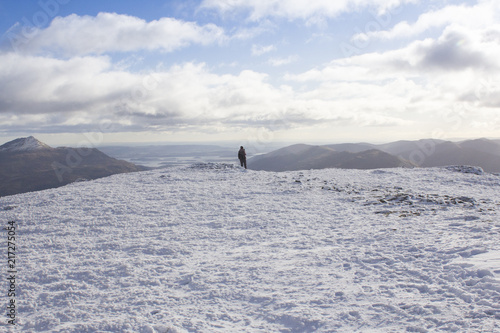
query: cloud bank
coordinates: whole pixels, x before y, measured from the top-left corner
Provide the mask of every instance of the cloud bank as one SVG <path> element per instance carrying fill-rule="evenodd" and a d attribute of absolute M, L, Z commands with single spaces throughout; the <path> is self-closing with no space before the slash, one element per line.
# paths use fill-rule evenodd
<path fill-rule="evenodd" d="M 437 129 L 449 136 L 457 136 L 465 130 L 469 133 L 495 133 L 500 127 L 500 86 L 498 78 L 500 74 L 500 5 L 492 1 L 480 1 L 474 5 L 450 5 L 424 12 L 412 22 L 394 22 L 376 31 L 361 33 L 352 30 L 350 42 L 354 45 L 377 45 L 377 41 L 402 41 L 385 48 L 361 48 L 354 54 L 333 57 L 327 62 L 308 68 L 300 67 L 304 54 L 271 35 L 280 33 L 277 25 L 261 39 L 255 33 L 238 38 L 243 30 L 251 31 L 255 21 L 300 20 L 309 23 L 317 19 L 333 19 L 344 13 L 368 8 L 379 13 L 416 1 L 276 1 L 204 0 L 199 11 L 213 11 L 222 17 L 236 11 L 246 11 L 247 21 L 230 30 L 223 24 L 189 22 L 173 18 L 163 18 L 149 22 L 133 16 L 102 12 L 94 17 L 74 15 L 55 18 L 47 28 L 34 30 L 30 38 L 16 44 L 15 51 L 7 47 L 0 51 L 0 135 L 20 132 L 67 133 L 94 131 L 103 123 L 112 124 L 116 132 L 160 132 L 193 131 L 211 133 L 237 132 L 251 129 L 289 132 L 289 139 L 303 133 L 346 138 L 350 135 L 379 137 L 391 135 L 397 137 L 411 132 L 416 138 L 431 137 Z M 148 70 L 132 71 L 114 58 L 115 53 L 132 54 L 143 52 L 161 55 L 175 53 L 195 45 L 209 45 L 224 53 L 236 39 L 248 40 L 246 52 L 252 63 L 240 64 L 238 70 L 224 72 L 217 62 L 188 59 L 166 64 L 160 60 Z"/>

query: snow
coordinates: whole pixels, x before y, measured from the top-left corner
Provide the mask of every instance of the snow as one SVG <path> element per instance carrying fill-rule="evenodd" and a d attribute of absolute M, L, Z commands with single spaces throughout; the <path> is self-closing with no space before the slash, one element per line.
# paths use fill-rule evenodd
<path fill-rule="evenodd" d="M 18 224 L 18 327 L 27 332 L 442 332 L 500 332 L 500 218 L 500 175 L 458 172 L 444 168 L 420 169 L 346 170 L 333 169 L 278 173 L 247 170 L 228 164 L 199 164 L 192 166 L 117 175 L 92 181 L 75 183 L 61 188 L 0 198 L 0 221 L 5 224 L 13 218 Z"/>
<path fill-rule="evenodd" d="M 51 147 L 39 141 L 32 136 L 29 137 L 16 139 L 5 144 L 0 147 L 0 152 L 25 152 L 38 150 L 43 149 L 47 149 Z"/>
<path fill-rule="evenodd" d="M 461 264 L 465 263 L 472 267 L 479 268 L 480 270 L 480 274 L 484 275 L 493 276 L 499 279 L 500 275 L 500 251 L 492 251 L 483 253 L 468 257 L 464 259 L 460 259 L 455 262 Z"/>

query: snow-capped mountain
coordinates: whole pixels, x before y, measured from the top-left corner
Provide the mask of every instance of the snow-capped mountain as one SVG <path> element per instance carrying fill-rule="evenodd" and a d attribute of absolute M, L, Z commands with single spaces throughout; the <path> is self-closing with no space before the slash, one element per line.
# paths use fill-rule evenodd
<path fill-rule="evenodd" d="M 0 222 L 15 221 L 20 259 L 17 263 L 20 278 L 16 296 L 18 330 L 28 332 L 390 332 L 500 332 L 500 176 L 471 167 L 358 170 L 329 169 L 274 173 L 246 170 L 227 164 L 201 164 L 191 166 L 116 175 L 92 181 L 75 183 L 55 189 L 0 198 Z M 9 328 L 4 317 L 0 330 Z M 7 246 L 2 246 L 3 257 L 7 258 Z M 2 228 L 2 238 L 7 240 L 7 230 Z"/>
<path fill-rule="evenodd" d="M 17 139 L 0 146 L 0 196 L 10 195 L 62 186 L 75 181 L 94 179 L 118 173 L 146 170 L 146 168 L 110 157 L 95 148 L 81 148 L 77 149 L 64 147 L 52 148 L 32 137 Z"/>
<path fill-rule="evenodd" d="M 12 141 L 6 143 L 0 146 L 0 152 L 27 152 L 48 149 L 52 149 L 51 147 L 33 137 L 34 136 L 30 136 L 25 138 L 19 138 Z"/>

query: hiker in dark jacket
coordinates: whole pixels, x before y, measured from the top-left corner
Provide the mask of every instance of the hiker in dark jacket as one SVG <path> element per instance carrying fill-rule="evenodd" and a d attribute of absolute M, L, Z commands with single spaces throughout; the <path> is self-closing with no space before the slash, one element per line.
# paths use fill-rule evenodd
<path fill-rule="evenodd" d="M 243 165 L 245 169 L 247 169 L 246 158 L 246 154 L 245 150 L 243 146 L 240 146 L 240 149 L 238 153 L 238 157 L 240 161 L 240 163 L 243 168 Z"/>

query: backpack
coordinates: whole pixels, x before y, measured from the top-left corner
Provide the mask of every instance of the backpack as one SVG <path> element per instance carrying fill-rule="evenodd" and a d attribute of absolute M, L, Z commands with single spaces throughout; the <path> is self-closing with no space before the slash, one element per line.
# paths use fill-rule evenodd
<path fill-rule="evenodd" d="M 245 151 L 244 149 L 240 149 L 238 153 L 238 158 L 240 159 L 244 159 L 246 156 Z"/>

